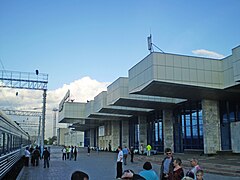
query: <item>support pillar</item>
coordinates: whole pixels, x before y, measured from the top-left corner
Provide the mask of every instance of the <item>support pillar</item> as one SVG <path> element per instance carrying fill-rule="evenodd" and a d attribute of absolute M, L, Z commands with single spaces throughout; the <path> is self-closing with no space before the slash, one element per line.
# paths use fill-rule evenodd
<path fill-rule="evenodd" d="M 173 114 L 172 110 L 163 110 L 163 126 L 164 142 L 164 149 L 167 148 L 171 148 L 173 152 L 174 150 L 174 144 L 173 127 Z"/>
<path fill-rule="evenodd" d="M 111 140 L 112 149 L 113 151 L 117 149 L 117 148 L 120 144 L 119 145 L 120 133 L 119 121 L 115 121 L 117 120 L 113 121 L 112 122 L 112 142 Z"/>
<path fill-rule="evenodd" d="M 212 100 L 202 100 L 202 106 L 203 116 L 202 114 L 203 120 L 203 129 L 204 149 L 204 153 L 207 154 L 216 154 L 216 152 L 221 150 L 221 140 L 220 127 L 220 123 L 219 106 L 218 101 Z"/>
<path fill-rule="evenodd" d="M 129 147 L 129 121 L 127 120 L 122 120 L 122 144 L 124 148 L 126 146 Z"/>
<path fill-rule="evenodd" d="M 140 147 L 142 143 L 144 148 L 145 147 L 147 146 L 147 120 L 146 116 L 140 116 L 138 117 L 139 127 L 139 147 Z"/>
<path fill-rule="evenodd" d="M 90 129 L 90 141 L 89 146 L 92 147 L 94 146 L 94 133 L 95 129 Z"/>

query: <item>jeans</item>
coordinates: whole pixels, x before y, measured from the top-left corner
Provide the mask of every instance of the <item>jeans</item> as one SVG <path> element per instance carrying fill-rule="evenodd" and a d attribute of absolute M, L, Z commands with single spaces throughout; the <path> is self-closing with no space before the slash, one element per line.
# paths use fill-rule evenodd
<path fill-rule="evenodd" d="M 49 159 L 44 159 L 44 168 L 46 168 L 46 165 L 49 169 Z"/>

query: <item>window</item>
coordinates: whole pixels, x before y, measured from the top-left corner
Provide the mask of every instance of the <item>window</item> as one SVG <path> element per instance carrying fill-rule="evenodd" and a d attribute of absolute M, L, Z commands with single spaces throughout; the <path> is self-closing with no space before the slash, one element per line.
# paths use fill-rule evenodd
<path fill-rule="evenodd" d="M 0 130 L 0 157 L 2 155 L 3 151 L 3 144 L 4 146 L 3 139 L 3 134 Z"/>

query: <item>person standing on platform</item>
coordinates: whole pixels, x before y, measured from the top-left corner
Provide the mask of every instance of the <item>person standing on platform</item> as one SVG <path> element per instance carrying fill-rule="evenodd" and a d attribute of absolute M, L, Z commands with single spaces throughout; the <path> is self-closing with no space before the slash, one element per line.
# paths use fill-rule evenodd
<path fill-rule="evenodd" d="M 144 153 L 144 148 L 142 143 L 139 150 L 143 156 Z"/>
<path fill-rule="evenodd" d="M 150 156 L 151 154 L 151 150 L 152 148 L 150 144 L 148 144 L 146 148 L 147 150 L 147 156 Z"/>
<path fill-rule="evenodd" d="M 174 161 L 172 151 L 170 148 L 166 148 L 165 150 L 166 156 L 162 162 L 161 164 L 160 175 L 160 179 L 163 180 L 169 180 L 169 177 L 172 177 L 173 175 L 174 164 L 173 163 Z"/>
<path fill-rule="evenodd" d="M 132 145 L 130 149 L 131 160 L 130 160 L 133 164 L 134 152 L 134 147 Z"/>
<path fill-rule="evenodd" d="M 109 148 L 108 149 L 110 153 L 112 151 L 111 144 L 111 140 L 110 139 L 108 146 Z"/>
<path fill-rule="evenodd" d="M 88 157 L 90 154 L 90 148 L 89 144 L 87 148 L 88 153 Z"/>
<path fill-rule="evenodd" d="M 51 150 L 49 149 L 51 149 L 49 145 L 47 149 L 49 153 L 49 161 L 50 159 Z"/>
<path fill-rule="evenodd" d="M 38 146 L 37 146 L 33 152 L 33 160 L 34 158 L 33 162 L 33 166 L 37 165 L 35 166 L 38 166 L 39 163 L 40 153 Z"/>
<path fill-rule="evenodd" d="M 184 171 L 182 167 L 181 166 L 182 162 L 180 158 L 175 158 L 177 159 L 174 159 L 173 165 L 174 163 L 173 175 L 172 180 L 182 180 L 182 179 L 184 176 Z"/>
<path fill-rule="evenodd" d="M 191 177 L 194 179 L 196 179 L 196 172 L 202 168 L 198 165 L 198 160 L 196 158 L 192 158 L 190 161 L 190 163 L 192 167 L 192 169 L 187 172 L 186 175 L 186 176 Z"/>
<path fill-rule="evenodd" d="M 74 154 L 74 159 L 76 162 L 77 155 L 77 151 L 78 153 L 77 148 L 75 145 L 73 152 Z"/>
<path fill-rule="evenodd" d="M 68 159 L 72 160 L 73 158 L 73 148 L 74 150 L 73 146 L 70 146 L 70 150 L 69 148 L 70 154 L 70 158 Z"/>
<path fill-rule="evenodd" d="M 70 146 L 68 146 L 67 145 L 66 150 L 67 159 L 69 159 L 70 150 Z"/>
<path fill-rule="evenodd" d="M 34 160 L 33 153 L 34 149 L 32 145 L 31 146 L 29 150 L 29 151 L 31 155 L 31 161 L 30 159 L 31 162 L 32 167 L 33 165 Z"/>
<path fill-rule="evenodd" d="M 116 178 L 119 179 L 121 179 L 122 173 L 122 166 L 123 158 L 123 154 L 121 146 L 118 146 L 118 150 L 117 163 L 117 169 L 116 167 L 117 171 L 117 175 Z"/>
<path fill-rule="evenodd" d="M 62 150 L 62 160 L 66 160 L 66 147 L 64 146 Z"/>
<path fill-rule="evenodd" d="M 30 156 L 29 147 L 26 147 L 25 152 L 25 166 L 29 166 L 29 158 Z"/>
<path fill-rule="evenodd" d="M 48 169 L 49 167 L 49 165 L 50 153 L 47 148 L 48 147 L 45 147 L 43 153 L 44 164 L 44 168 L 46 168 L 46 165 Z"/>
<path fill-rule="evenodd" d="M 129 150 L 126 145 L 122 150 L 123 154 L 123 161 L 124 165 L 127 165 L 127 157 L 129 153 Z"/>

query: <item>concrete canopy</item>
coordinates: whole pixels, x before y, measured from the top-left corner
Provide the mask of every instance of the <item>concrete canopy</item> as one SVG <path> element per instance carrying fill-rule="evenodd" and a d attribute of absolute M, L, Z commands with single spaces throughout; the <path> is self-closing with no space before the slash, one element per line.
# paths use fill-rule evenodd
<path fill-rule="evenodd" d="M 138 108 L 142 108 L 151 109 L 160 110 L 164 108 L 165 109 L 170 109 L 176 106 L 176 103 L 168 102 L 151 101 L 142 100 L 138 99 L 121 98 L 119 98 L 114 104 L 114 105 L 119 106 L 125 106 Z"/>
<path fill-rule="evenodd" d="M 130 93 L 146 95 L 161 96 L 167 97 L 180 98 L 192 100 L 199 100 L 203 99 L 218 100 L 225 100 L 230 99 L 235 100 L 240 99 L 240 90 L 239 85 L 235 87 L 233 87 L 226 89 L 220 89 L 203 87 L 197 86 L 187 85 L 172 83 L 157 81 L 153 81 L 146 85 L 145 87 L 138 91 L 132 92 Z"/>
<path fill-rule="evenodd" d="M 89 118 L 90 119 L 85 120 L 84 123 L 75 123 L 68 127 L 71 128 L 73 129 L 71 130 L 78 131 L 83 131 L 94 128 L 99 127 L 97 126 L 101 125 L 102 122 L 98 120 Z"/>
<path fill-rule="evenodd" d="M 153 109 L 137 108 L 130 107 L 118 106 L 109 106 L 105 108 L 103 108 L 98 112 L 102 113 L 117 114 L 131 115 L 129 116 L 134 115 L 144 115 L 148 113 L 149 112 L 153 111 Z"/>

